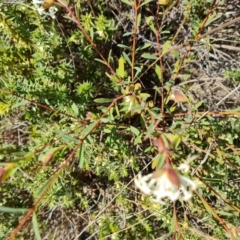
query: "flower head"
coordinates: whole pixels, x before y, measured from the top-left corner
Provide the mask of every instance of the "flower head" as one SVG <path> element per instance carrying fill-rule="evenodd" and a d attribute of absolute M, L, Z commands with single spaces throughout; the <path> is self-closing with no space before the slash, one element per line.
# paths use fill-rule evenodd
<path fill-rule="evenodd" d="M 140 173 L 136 179 L 135 177 L 135 184 L 143 193 L 154 196 L 153 201 L 158 202 L 162 204 L 166 204 L 162 199 L 169 198 L 173 202 L 180 198 L 184 200 L 184 201 L 188 201 L 192 196 L 192 191 L 197 188 L 197 184 L 191 180 L 179 174 L 173 169 L 166 165 L 166 166 L 159 170 L 158 170 L 151 174 L 142 177 Z"/>
<path fill-rule="evenodd" d="M 54 19 L 55 17 L 55 15 L 58 10 L 55 6 L 52 6 L 48 8 L 48 12 L 47 9 L 43 7 L 43 5 L 45 1 L 43 0 L 32 0 L 33 3 L 35 7 L 40 15 L 49 16 Z"/>

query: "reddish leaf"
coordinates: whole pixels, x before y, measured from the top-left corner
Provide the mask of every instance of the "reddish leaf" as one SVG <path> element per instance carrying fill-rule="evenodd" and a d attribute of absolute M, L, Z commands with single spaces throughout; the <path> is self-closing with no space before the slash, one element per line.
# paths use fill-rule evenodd
<path fill-rule="evenodd" d="M 0 181 L 1 183 L 4 173 L 4 168 L 0 167 Z"/>
<path fill-rule="evenodd" d="M 172 93 L 170 97 L 170 99 L 177 103 L 180 102 L 187 102 L 189 101 L 187 97 L 180 91 L 175 89 L 174 90 L 173 88 Z"/>

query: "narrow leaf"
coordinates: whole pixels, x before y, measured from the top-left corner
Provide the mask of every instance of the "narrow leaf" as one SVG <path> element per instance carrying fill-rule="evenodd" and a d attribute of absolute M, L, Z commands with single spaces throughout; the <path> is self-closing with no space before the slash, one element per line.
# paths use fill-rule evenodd
<path fill-rule="evenodd" d="M 216 11 L 211 14 L 210 15 L 209 17 L 208 15 L 208 20 L 206 21 L 205 26 L 208 26 L 217 15 L 217 12 Z"/>
<path fill-rule="evenodd" d="M 162 52 L 163 54 L 167 51 L 169 46 L 171 42 L 172 41 L 168 40 L 163 44 L 162 48 Z"/>
<path fill-rule="evenodd" d="M 11 213 L 24 213 L 28 211 L 28 209 L 24 208 L 12 208 L 8 207 L 0 206 L 0 212 Z"/>
<path fill-rule="evenodd" d="M 132 126 L 130 126 L 130 131 L 136 135 L 137 137 L 140 133 L 140 131 L 136 128 Z"/>
<path fill-rule="evenodd" d="M 124 51 L 123 53 L 122 53 L 124 58 L 128 63 L 131 67 L 132 65 L 132 64 L 128 56 Z"/>
<path fill-rule="evenodd" d="M 47 182 L 42 186 L 38 192 L 36 197 L 38 198 L 39 197 L 43 194 L 50 185 L 52 181 L 52 177 L 47 180 L 49 181 L 45 181 Z"/>
<path fill-rule="evenodd" d="M 82 132 L 81 135 L 82 133 L 82 138 L 84 139 L 92 130 L 97 123 L 99 121 L 97 120 L 93 122 L 89 125 L 87 126 L 86 127 Z"/>
<path fill-rule="evenodd" d="M 146 136 L 152 136 L 152 134 L 154 130 L 154 121 L 151 121 L 149 126 L 148 127 Z"/>
<path fill-rule="evenodd" d="M 84 160 L 84 152 L 85 148 L 83 143 L 80 148 L 79 155 L 79 168 L 83 168 L 84 162 L 85 158 Z"/>
<path fill-rule="evenodd" d="M 23 100 L 17 103 L 12 106 L 12 109 L 22 106 L 23 106 L 29 103 L 29 101 L 25 100 Z"/>
<path fill-rule="evenodd" d="M 141 3 L 140 7 L 144 6 L 145 5 L 154 0 L 146 0 L 142 3 Z"/>
<path fill-rule="evenodd" d="M 121 48 L 128 49 L 130 49 L 130 47 L 123 44 L 118 44 L 117 46 Z"/>
<path fill-rule="evenodd" d="M 123 37 L 128 36 L 133 34 L 133 32 L 127 32 L 122 35 Z"/>
<path fill-rule="evenodd" d="M 100 103 L 108 103 L 114 101 L 112 99 L 106 98 L 98 98 L 93 100 L 95 101 L 93 102 Z"/>
<path fill-rule="evenodd" d="M 37 240 L 41 240 L 42 239 L 40 234 L 39 229 L 37 218 L 35 212 L 33 212 L 32 219 L 33 228 L 35 235 L 35 236 Z"/>
<path fill-rule="evenodd" d="M 145 43 L 144 45 L 137 48 L 136 51 L 145 49 L 151 46 L 151 44 L 149 43 Z"/>
<path fill-rule="evenodd" d="M 160 68 L 159 65 L 156 64 L 155 67 L 155 72 L 157 75 L 159 80 L 162 82 L 162 73 Z"/>
<path fill-rule="evenodd" d="M 59 130 L 54 130 L 54 132 L 58 134 L 64 139 L 68 141 L 72 141 L 78 143 L 79 141 L 79 140 L 72 137 Z"/>
<path fill-rule="evenodd" d="M 95 60 L 105 65 L 107 65 L 105 64 L 107 63 L 102 60 L 97 58 L 93 59 Z"/>
<path fill-rule="evenodd" d="M 15 167 L 16 164 L 14 163 L 7 163 L 5 169 L 4 167 L 4 172 L 2 177 L 2 181 L 3 181 L 10 177 L 14 175 L 14 174 L 18 168 L 19 167 Z"/>
<path fill-rule="evenodd" d="M 146 59 L 150 59 L 154 60 L 158 59 L 158 57 L 154 55 L 147 53 L 145 53 L 140 56 Z"/>
<path fill-rule="evenodd" d="M 137 17 L 137 28 L 139 28 L 141 21 L 141 13 L 139 13 Z"/>
<path fill-rule="evenodd" d="M 128 5 L 133 6 L 133 5 L 130 1 L 126 0 L 121 0 L 122 2 Z"/>

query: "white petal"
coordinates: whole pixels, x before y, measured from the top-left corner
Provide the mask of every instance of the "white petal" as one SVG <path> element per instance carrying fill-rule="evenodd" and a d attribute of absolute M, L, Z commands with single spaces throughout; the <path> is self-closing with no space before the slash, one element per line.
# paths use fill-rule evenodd
<path fill-rule="evenodd" d="M 146 180 L 148 180 L 148 178 L 145 178 L 148 176 L 143 177 L 139 174 L 137 178 L 134 179 L 135 184 L 137 187 L 138 188 L 144 193 L 149 195 L 151 192 L 151 190 L 146 183 Z"/>
<path fill-rule="evenodd" d="M 181 185 L 185 186 L 186 187 L 191 186 L 192 190 L 196 190 L 197 188 L 197 184 L 193 181 L 188 178 L 185 177 L 181 175 L 179 175 L 180 181 L 181 181 Z"/>
<path fill-rule="evenodd" d="M 55 6 L 51 7 L 49 9 L 49 16 L 52 16 L 50 17 L 54 19 L 55 17 L 55 15 L 58 10 Z"/>
<path fill-rule="evenodd" d="M 32 0 L 32 1 L 34 5 L 37 4 L 43 4 L 44 2 L 44 0 Z"/>
<path fill-rule="evenodd" d="M 37 10 L 40 15 L 44 14 L 44 10 L 45 11 L 43 7 L 38 7 Z"/>
<path fill-rule="evenodd" d="M 184 190 L 183 191 L 183 195 L 182 199 L 185 201 L 186 201 L 190 200 L 192 196 L 192 192 L 191 192 Z"/>
<path fill-rule="evenodd" d="M 181 171 L 188 172 L 190 168 L 189 164 L 188 164 L 184 162 L 185 163 L 181 163 L 177 169 Z"/>

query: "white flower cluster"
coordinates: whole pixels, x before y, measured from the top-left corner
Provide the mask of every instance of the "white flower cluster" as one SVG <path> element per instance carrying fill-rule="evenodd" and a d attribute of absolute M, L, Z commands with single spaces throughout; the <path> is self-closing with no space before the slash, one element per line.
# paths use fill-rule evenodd
<path fill-rule="evenodd" d="M 55 15 L 58 10 L 55 6 L 52 6 L 48 8 L 48 11 L 45 10 L 43 6 L 44 0 L 32 0 L 33 3 L 37 10 L 40 15 L 49 16 L 53 19 L 55 19 Z"/>
<path fill-rule="evenodd" d="M 173 202 L 180 198 L 185 201 L 188 201 L 192 196 L 192 191 L 197 189 L 197 184 L 188 178 L 179 174 L 179 173 L 170 167 L 166 165 L 166 166 L 159 170 L 158 170 L 151 174 L 144 176 L 138 175 L 135 179 L 135 185 L 144 193 L 148 195 L 153 195 L 153 201 L 165 205 L 166 203 L 162 199 L 169 198 Z"/>

